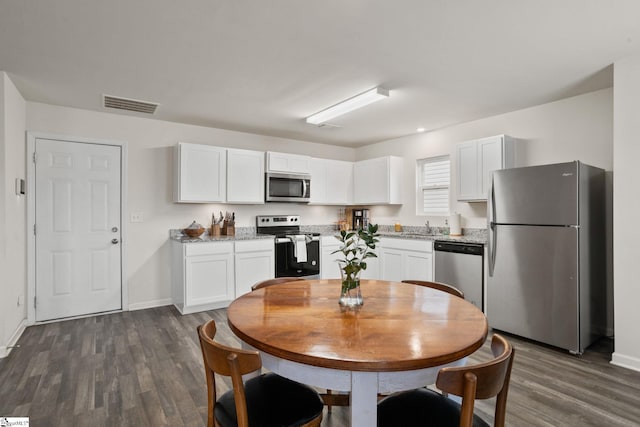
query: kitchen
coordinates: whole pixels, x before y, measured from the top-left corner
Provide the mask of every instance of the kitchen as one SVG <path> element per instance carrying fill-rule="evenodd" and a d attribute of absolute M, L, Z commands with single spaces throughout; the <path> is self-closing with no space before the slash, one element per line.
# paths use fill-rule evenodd
<path fill-rule="evenodd" d="M 617 264 L 615 317 L 616 350 L 622 357 L 621 364 L 636 368 L 640 354 L 633 329 L 636 310 L 629 304 L 638 298 L 633 285 L 633 252 L 628 249 L 636 234 L 633 215 L 637 210 L 634 184 L 637 180 L 636 168 L 631 162 L 637 155 L 633 135 L 637 126 L 625 121 L 625 114 L 638 110 L 633 96 L 638 90 L 637 78 L 631 77 L 638 64 L 632 60 L 616 63 L 615 85 L 572 97 L 474 120 L 429 132 L 385 140 L 360 147 L 344 147 L 279 137 L 149 119 L 54 105 L 27 99 L 13 87 L 11 69 L 3 78 L 5 138 L 3 142 L 7 155 L 17 166 L 26 163 L 23 145 L 8 149 L 9 140 L 23 144 L 25 130 L 102 139 L 128 141 L 126 283 L 129 310 L 136 310 L 172 304 L 171 253 L 167 230 L 186 227 L 193 219 L 205 224 L 213 211 L 235 211 L 238 227 L 253 227 L 256 215 L 278 215 L 283 213 L 279 204 L 249 205 L 206 204 L 200 205 L 175 204 L 172 200 L 173 148 L 178 141 L 250 150 L 283 152 L 337 160 L 355 161 L 392 155 L 403 158 L 401 179 L 402 204 L 370 206 L 370 214 L 375 223 L 422 227 L 427 218 L 434 227 L 444 226 L 444 217 L 416 217 L 415 162 L 419 159 L 445 155 L 455 158 L 455 145 L 461 142 L 492 135 L 505 134 L 518 138 L 517 165 L 532 165 L 579 160 L 606 170 L 611 191 L 615 162 L 616 186 L 621 185 L 619 198 L 614 201 L 610 191 L 608 202 L 614 207 L 616 226 L 624 235 L 616 236 L 616 261 L 610 256 L 607 268 L 612 283 L 614 266 Z M 11 307 L 3 308 L 3 345 L 8 345 L 26 317 L 25 303 L 16 306 L 14 299 L 25 296 L 26 256 L 21 261 L 10 263 L 21 268 L 3 269 L 17 276 L 14 287 L 5 291 L 11 293 Z M 338 217 L 337 206 L 287 204 L 287 213 L 300 215 L 306 225 L 324 225 L 333 223 Z M 455 202 L 457 196 L 453 193 L 451 210 L 461 213 L 464 228 L 486 228 L 486 203 Z M 19 177 L 26 178 L 25 166 L 17 170 L 6 167 L 4 180 L 8 183 Z M 2 233 L 16 247 L 26 250 L 26 239 L 10 234 L 8 226 Z M 23 196 L 18 202 L 13 198 L 6 204 L 24 214 L 26 210 Z M 26 219 L 14 219 L 7 213 L 7 220 L 18 230 L 26 229 Z M 451 188 L 455 188 L 457 172 L 452 160 Z M 142 222 L 130 222 L 133 213 Z"/>

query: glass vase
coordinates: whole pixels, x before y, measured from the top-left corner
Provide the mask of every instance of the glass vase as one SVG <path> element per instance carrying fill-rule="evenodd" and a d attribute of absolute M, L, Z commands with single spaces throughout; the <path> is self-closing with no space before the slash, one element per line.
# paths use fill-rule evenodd
<path fill-rule="evenodd" d="M 360 308 L 363 304 L 363 300 L 360 287 L 360 270 L 354 273 L 347 273 L 344 269 L 348 266 L 344 263 L 339 263 L 341 276 L 341 291 L 339 301 L 340 306 L 347 308 Z"/>

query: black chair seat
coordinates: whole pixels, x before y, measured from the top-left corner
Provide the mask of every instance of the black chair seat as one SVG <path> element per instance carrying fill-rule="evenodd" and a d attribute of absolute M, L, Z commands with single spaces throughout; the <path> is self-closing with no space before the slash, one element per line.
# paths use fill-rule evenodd
<path fill-rule="evenodd" d="M 323 402 L 312 388 L 287 379 L 272 373 L 268 373 L 249 380 L 245 383 L 245 392 L 249 424 L 253 427 L 291 427 L 303 425 L 319 416 L 323 410 Z M 234 396 L 232 390 L 227 392 L 215 402 L 214 413 L 215 419 L 221 426 L 228 427 L 237 426 L 237 421 Z"/>
<path fill-rule="evenodd" d="M 447 427 L 459 427 L 461 406 L 454 401 L 434 391 L 423 388 L 395 394 L 384 399 L 378 405 L 378 427 L 411 427 L 415 426 L 424 427 L 430 426 Z M 474 413 L 473 427 L 489 427 L 491 426 Z"/>

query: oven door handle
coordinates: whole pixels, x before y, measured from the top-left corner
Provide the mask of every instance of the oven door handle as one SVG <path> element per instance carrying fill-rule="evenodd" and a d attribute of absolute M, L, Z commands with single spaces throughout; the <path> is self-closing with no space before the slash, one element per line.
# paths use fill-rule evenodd
<path fill-rule="evenodd" d="M 275 241 L 276 244 L 287 243 L 292 243 L 292 240 L 288 238 L 276 238 Z M 312 238 L 311 236 L 311 241 L 319 241 L 321 237 L 317 236 L 313 236 Z"/>

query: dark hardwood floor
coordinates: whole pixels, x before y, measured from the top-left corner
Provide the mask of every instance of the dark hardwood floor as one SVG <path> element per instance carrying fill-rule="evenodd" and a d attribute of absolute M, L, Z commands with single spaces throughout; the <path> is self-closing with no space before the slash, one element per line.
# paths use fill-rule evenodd
<path fill-rule="evenodd" d="M 220 339 L 230 345 L 240 345 L 227 326 L 225 309 L 182 316 L 171 306 L 158 308 L 92 317 L 29 327 L 19 341 L 20 348 L 13 350 L 7 358 L 0 360 L 0 416 L 30 416 L 31 426 L 206 426 L 205 381 L 195 327 L 212 318 L 217 321 Z M 506 335 L 516 349 L 516 353 L 507 408 L 507 425 L 515 426 L 640 426 L 640 373 L 613 366 L 609 362 L 612 349 L 612 340 L 601 340 L 580 357 Z M 323 426 L 332 427 L 348 426 L 348 408 L 338 407 L 324 417 Z M 477 402 L 476 412 L 488 421 L 492 421 L 493 401 Z M 474 362 L 489 359 L 489 347 L 485 346 L 471 357 Z"/>

